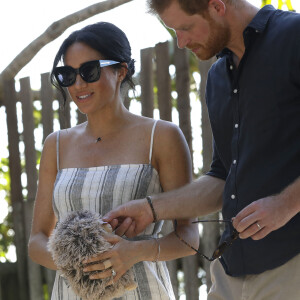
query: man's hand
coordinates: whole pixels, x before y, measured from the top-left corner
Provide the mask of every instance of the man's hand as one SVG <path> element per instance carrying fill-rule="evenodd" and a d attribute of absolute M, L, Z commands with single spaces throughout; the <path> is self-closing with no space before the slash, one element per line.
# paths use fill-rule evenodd
<path fill-rule="evenodd" d="M 273 231 L 285 225 L 293 216 L 292 212 L 287 203 L 282 195 L 278 195 L 274 196 L 271 196 L 257 200 L 252 203 L 239 212 L 233 220 L 233 225 L 239 233 L 239 238 L 245 239 L 250 237 L 254 240 L 258 240 L 263 238 Z"/>
<path fill-rule="evenodd" d="M 120 236 L 125 235 L 129 238 L 133 237 L 140 233 L 144 231 L 147 226 L 153 222 L 153 217 L 151 209 L 149 205 L 145 199 L 140 200 L 133 200 L 126 203 L 122 205 L 117 207 L 102 217 L 103 221 L 109 222 L 115 230 L 115 233 Z"/>

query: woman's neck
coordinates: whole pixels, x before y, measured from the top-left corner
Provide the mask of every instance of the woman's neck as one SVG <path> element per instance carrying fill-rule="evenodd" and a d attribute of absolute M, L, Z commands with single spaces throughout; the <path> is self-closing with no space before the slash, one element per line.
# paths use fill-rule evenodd
<path fill-rule="evenodd" d="M 131 118 L 132 114 L 125 108 L 122 103 L 118 108 L 112 110 L 108 109 L 104 109 L 100 112 L 93 114 L 87 115 L 86 129 L 86 133 L 92 136 L 96 140 L 119 131 L 124 128 Z"/>

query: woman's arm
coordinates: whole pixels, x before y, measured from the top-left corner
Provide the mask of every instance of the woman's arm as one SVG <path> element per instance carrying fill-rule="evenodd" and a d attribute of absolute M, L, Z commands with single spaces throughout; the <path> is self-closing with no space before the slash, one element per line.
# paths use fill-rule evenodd
<path fill-rule="evenodd" d="M 187 184 L 192 181 L 192 169 L 190 152 L 184 137 L 182 133 L 178 127 L 171 123 L 165 122 L 158 122 L 154 137 L 153 156 L 152 163 L 159 173 L 160 181 L 164 191 L 172 190 Z M 119 279 L 131 266 L 141 261 L 153 261 L 157 260 L 162 261 L 170 260 L 196 253 L 180 241 L 173 232 L 158 240 L 128 241 L 118 236 L 107 235 L 105 238 L 115 246 L 111 250 L 87 261 L 88 262 L 102 261 L 109 259 L 112 267 L 117 273 L 115 280 Z M 178 226 L 177 230 L 181 237 L 194 247 L 198 249 L 199 239 L 198 226 L 192 223 L 190 218 L 185 220 L 178 220 Z M 83 269 L 87 272 L 94 270 L 103 270 L 104 266 L 103 261 Z M 103 278 L 111 276 L 111 270 L 96 274 L 93 278 Z M 182 203 L 183 207 L 186 204 Z"/>
<path fill-rule="evenodd" d="M 172 123 L 160 121 L 157 125 L 157 130 L 154 135 L 153 162 L 159 173 L 161 183 L 164 193 L 186 185 L 192 181 L 192 166 L 190 150 L 189 149 L 184 136 L 180 129 Z M 172 232 L 159 240 L 160 250 L 159 260 L 171 260 L 189 255 L 195 254 L 195 252 L 180 241 L 176 235 Z M 192 219 L 178 219 L 178 225 L 177 230 L 180 236 L 196 249 L 199 245 L 199 239 L 198 224 L 192 224 Z M 184 200 L 181 207 L 185 206 Z"/>
<path fill-rule="evenodd" d="M 54 184 L 57 172 L 56 161 L 56 134 L 54 133 L 49 135 L 45 141 L 40 164 L 39 173 L 39 179 L 34 209 L 32 226 L 29 241 L 28 250 L 30 258 L 35 262 L 50 269 L 57 269 L 47 248 L 48 239 L 56 224 L 56 220 L 52 206 L 52 197 Z"/>

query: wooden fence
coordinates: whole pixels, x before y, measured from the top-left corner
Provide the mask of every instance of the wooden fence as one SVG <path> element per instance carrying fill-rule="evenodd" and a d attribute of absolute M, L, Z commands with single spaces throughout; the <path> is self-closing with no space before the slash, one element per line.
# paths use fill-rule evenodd
<path fill-rule="evenodd" d="M 49 82 L 49 74 L 41 74 L 41 88 L 39 92 L 32 92 L 29 78 L 20 79 L 20 92 L 16 92 L 14 80 L 3 82 L 3 93 L 4 104 L 6 108 L 9 149 L 9 166 L 11 181 L 10 194 L 13 210 L 12 214 L 13 218 L 17 256 L 17 264 L 0 264 L 0 300 L 40 300 L 44 299 L 45 286 L 51 294 L 54 277 L 54 272 L 41 267 L 31 261 L 28 257 L 27 246 L 30 230 L 35 195 L 37 187 L 37 161 L 35 144 L 36 140 L 35 134 L 34 101 L 40 101 L 41 109 L 42 142 L 54 129 L 54 121 L 58 120 L 61 128 L 68 128 L 71 124 L 70 110 L 68 104 L 65 115 L 53 110 L 53 101 L 61 99 Z M 172 60 L 176 69 L 177 108 L 179 116 L 179 125 L 185 136 L 192 154 L 192 131 L 190 114 L 191 110 L 190 101 L 190 74 L 189 53 L 185 50 L 180 50 L 171 43 L 166 42 L 141 51 L 141 70 L 138 78 L 141 88 L 142 115 L 152 117 L 156 98 L 161 119 L 172 121 L 171 82 L 169 67 Z M 184 277 L 184 291 L 187 299 L 199 299 L 198 289 L 201 284 L 198 274 L 202 267 L 206 272 L 206 280 L 209 287 L 210 281 L 208 267 L 196 255 L 186 258 L 168 262 L 173 286 L 178 300 L 180 291 L 178 276 L 178 269 L 182 270 Z M 203 158 L 203 171 L 208 170 L 211 159 L 211 134 L 204 99 L 206 78 L 211 62 L 199 62 L 199 71 L 201 75 L 200 98 L 202 104 L 202 112 L 198 113 L 202 122 Z M 219 231 L 218 227 L 213 227 L 205 224 L 201 244 L 201 251 L 209 253 L 215 248 Z M 23 131 L 18 132 L 18 118 L 16 106 L 18 102 L 21 104 Z M 24 142 L 25 156 L 25 161 L 21 163 L 21 157 L 19 147 L 20 142 Z M 76 122 L 80 123 L 85 120 L 85 116 L 77 112 Z M 22 187 L 21 174 L 26 174 L 27 182 L 26 187 Z M 130 107 L 130 98 L 125 96 L 125 106 Z M 168 221 L 164 227 L 165 232 L 170 231 Z M 157 93 L 153 93 L 155 84 L 157 88 Z M 170 55 L 173 51 L 174 55 Z"/>

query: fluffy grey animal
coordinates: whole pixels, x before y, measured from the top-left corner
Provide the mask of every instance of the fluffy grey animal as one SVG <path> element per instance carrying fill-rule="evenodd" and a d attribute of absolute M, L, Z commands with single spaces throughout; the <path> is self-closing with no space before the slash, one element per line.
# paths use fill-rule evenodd
<path fill-rule="evenodd" d="M 48 246 L 53 258 L 54 262 L 60 271 L 62 275 L 76 294 L 85 300 L 106 300 L 122 296 L 128 290 L 136 289 L 137 285 L 134 279 L 133 272 L 130 268 L 118 281 L 111 285 L 105 286 L 112 278 L 91 280 L 88 275 L 83 272 L 83 266 L 82 261 L 87 258 L 106 251 L 113 246 L 103 238 L 102 234 L 112 230 L 108 226 L 103 223 L 99 214 L 84 210 L 71 212 L 65 219 L 58 222 L 49 239 Z"/>

